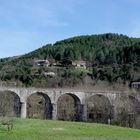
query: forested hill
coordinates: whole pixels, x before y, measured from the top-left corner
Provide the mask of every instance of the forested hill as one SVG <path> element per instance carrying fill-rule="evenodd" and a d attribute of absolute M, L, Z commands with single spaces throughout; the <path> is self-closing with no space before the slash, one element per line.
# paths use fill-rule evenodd
<path fill-rule="evenodd" d="M 0 77 L 2 81 L 19 81 L 28 85 L 32 85 L 36 81 L 43 79 L 45 83 L 49 79 L 44 79 L 40 77 L 34 76 L 33 68 L 32 64 L 34 60 L 43 59 L 54 60 L 57 62 L 63 62 L 64 60 L 68 60 L 72 61 L 77 60 L 85 60 L 89 69 L 89 73 L 91 74 L 92 80 L 96 80 L 96 81 L 100 80 L 112 82 L 115 80 L 121 79 L 123 84 L 127 81 L 136 81 L 140 80 L 140 38 L 131 38 L 127 36 L 115 34 L 107 33 L 108 34 L 97 35 L 93 35 L 79 36 L 56 42 L 55 44 L 48 44 L 34 51 L 14 59 L 6 58 L 8 59 L 1 59 L 0 66 Z M 58 73 L 57 76 L 59 75 L 60 81 L 63 81 L 63 78 L 65 78 L 65 74 Z M 56 73 L 56 68 L 54 70 Z M 68 77 L 68 79 L 72 77 Z M 67 70 L 64 71 L 67 72 Z M 69 70 L 70 72 L 70 67 Z"/>
<path fill-rule="evenodd" d="M 140 61 L 140 39 L 132 38 L 130 38 L 126 36 L 114 34 L 104 34 L 102 35 L 80 36 L 56 42 L 54 45 L 49 44 L 39 49 L 24 56 L 26 58 L 34 58 L 36 57 L 41 59 L 52 58 L 56 60 L 62 60 L 66 58 L 73 60 L 85 60 L 93 63 L 97 62 L 101 64 L 110 64 L 115 63 L 122 64 L 131 63 L 129 62 L 139 63 Z"/>

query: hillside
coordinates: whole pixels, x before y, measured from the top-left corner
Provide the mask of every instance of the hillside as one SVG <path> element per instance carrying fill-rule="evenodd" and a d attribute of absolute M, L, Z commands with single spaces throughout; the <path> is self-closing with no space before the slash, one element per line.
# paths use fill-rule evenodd
<path fill-rule="evenodd" d="M 109 34 L 79 36 L 56 42 L 55 44 L 48 44 L 34 51 L 19 57 L 0 59 L 0 76 L 1 82 L 6 84 L 13 83 L 18 86 L 26 86 L 49 87 L 61 87 L 68 86 L 72 87 L 80 85 L 81 86 L 85 85 L 93 86 L 103 82 L 113 85 L 112 84 L 128 85 L 133 81 L 140 81 L 140 38 L 130 38 L 126 36 L 122 35 L 107 33 Z M 71 63 L 76 60 L 77 61 L 84 61 L 86 64 L 86 69 L 76 69 Z M 51 66 L 47 67 L 43 66 L 36 66 L 35 63 L 36 60 L 47 60 L 51 61 Z M 56 73 L 54 77 L 50 76 L 50 77 L 43 76 L 45 72 L 51 72 Z M 55 62 L 55 66 L 53 65 Z"/>
<path fill-rule="evenodd" d="M 24 120 L 20 119 L 16 119 L 15 121 L 13 130 L 8 132 L 7 129 L 3 126 L 0 127 L 0 139 L 3 140 L 40 140 L 63 140 L 61 139 L 68 140 L 116 140 L 139 140 L 140 138 L 140 131 L 138 130 L 128 128 L 124 128 L 113 126 L 99 124 L 91 123 L 70 122 L 54 121 L 39 120 L 25 119 Z"/>

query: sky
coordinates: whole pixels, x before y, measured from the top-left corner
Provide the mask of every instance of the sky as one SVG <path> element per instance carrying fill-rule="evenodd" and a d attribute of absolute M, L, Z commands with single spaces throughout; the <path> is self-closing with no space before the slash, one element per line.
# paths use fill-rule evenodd
<path fill-rule="evenodd" d="M 19 55 L 27 53 L 41 47 L 46 44 L 53 43 L 57 41 L 76 36 L 83 35 L 99 34 L 108 33 L 117 33 L 127 35 L 131 37 L 140 37 L 140 0 L 0 0 L 0 58 Z"/>

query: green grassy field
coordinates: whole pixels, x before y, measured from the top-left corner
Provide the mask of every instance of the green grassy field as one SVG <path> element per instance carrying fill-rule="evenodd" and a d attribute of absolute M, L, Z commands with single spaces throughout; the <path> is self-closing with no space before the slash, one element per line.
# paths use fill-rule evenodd
<path fill-rule="evenodd" d="M 114 126 L 105 125 L 90 123 L 71 122 L 53 121 L 40 120 L 26 119 L 16 119 L 14 123 L 14 127 L 13 130 L 8 132 L 6 127 L 4 126 L 0 126 L 0 140 L 140 140 L 140 130 L 131 129 L 127 128 L 123 128 Z"/>

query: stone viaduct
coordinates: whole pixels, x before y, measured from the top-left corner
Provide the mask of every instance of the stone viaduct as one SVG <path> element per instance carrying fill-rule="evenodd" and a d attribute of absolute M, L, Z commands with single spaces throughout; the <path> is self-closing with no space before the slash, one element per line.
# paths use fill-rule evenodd
<path fill-rule="evenodd" d="M 106 98 L 109 102 L 115 114 L 116 108 L 116 106 L 119 104 L 118 101 L 121 97 L 125 97 L 130 98 L 136 101 L 140 108 L 140 95 L 139 93 L 135 93 L 118 91 L 96 91 L 92 90 L 92 91 L 85 90 L 63 89 L 49 89 L 33 88 L 29 88 L 5 87 L 0 87 L 0 92 L 3 92 L 7 91 L 11 92 L 15 94 L 19 97 L 21 105 L 21 115 L 19 115 L 23 118 L 26 118 L 27 116 L 27 99 L 32 95 L 36 93 L 41 93 L 43 96 L 43 94 L 49 98 L 51 102 L 52 108 L 52 119 L 56 120 L 58 116 L 57 113 L 57 102 L 60 97 L 67 94 L 68 95 L 79 100 L 80 104 L 81 105 L 83 109 L 82 116 L 82 120 L 86 121 L 87 119 L 87 101 L 92 97 L 97 96 Z"/>

